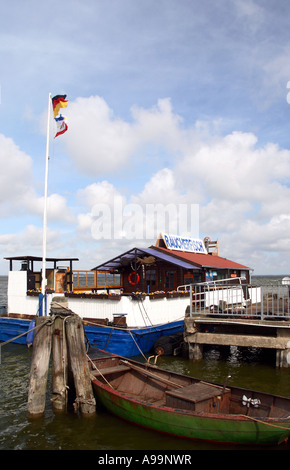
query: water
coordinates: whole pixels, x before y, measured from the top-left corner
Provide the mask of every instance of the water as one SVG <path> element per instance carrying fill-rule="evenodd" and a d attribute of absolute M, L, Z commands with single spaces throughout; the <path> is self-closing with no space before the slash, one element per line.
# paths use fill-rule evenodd
<path fill-rule="evenodd" d="M 8 304 L 7 303 L 7 290 L 8 280 L 7 276 L 0 276 L 0 306 Z"/>
<path fill-rule="evenodd" d="M 27 419 L 27 397 L 32 349 L 25 346 L 9 344 L 2 348 L 0 371 L 0 450 L 92 450 L 102 452 L 125 451 L 129 453 L 136 450 L 145 451 L 168 451 L 222 450 L 235 449 L 237 447 L 194 442 L 189 440 L 174 438 L 137 427 L 108 414 L 102 410 L 97 410 L 96 416 L 92 418 L 83 417 L 72 412 L 60 415 L 52 413 L 51 394 L 51 375 L 49 375 L 45 413 L 42 418 L 31 420 Z M 195 362 L 179 357 L 159 357 L 158 366 L 186 374 L 222 383 L 227 375 L 231 375 L 230 384 L 290 397 L 290 369 L 276 369 L 275 364 L 275 354 L 268 351 L 254 349 L 242 350 L 232 347 L 228 353 L 219 348 L 206 350 L 202 362 Z M 7 278 L 0 276 L 0 305 L 6 302 Z M 274 446 L 270 450 L 290 450 L 290 444 Z M 266 282 L 261 277 L 257 282 Z M 247 450 L 246 446 L 238 449 Z M 276 282 L 274 276 L 271 281 Z"/>

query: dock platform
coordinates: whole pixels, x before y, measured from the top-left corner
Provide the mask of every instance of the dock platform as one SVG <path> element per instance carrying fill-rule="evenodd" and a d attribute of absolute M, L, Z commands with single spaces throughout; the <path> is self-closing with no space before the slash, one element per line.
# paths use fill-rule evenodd
<path fill-rule="evenodd" d="M 203 345 L 250 347 L 272 349 L 276 349 L 276 367 L 290 367 L 290 321 L 276 320 L 272 321 L 246 318 L 241 319 L 237 318 L 220 318 L 201 315 L 203 316 L 194 315 L 185 318 L 185 325 L 184 340 L 188 347 L 189 358 L 195 360 L 202 359 L 203 353 Z"/>
<path fill-rule="evenodd" d="M 197 360 L 202 358 L 204 345 L 248 347 L 272 349 L 276 350 L 276 367 L 290 367 L 290 287 L 288 283 L 283 285 L 257 286 L 246 284 L 243 279 L 238 279 L 233 282 L 225 282 L 221 281 L 185 286 L 181 286 L 182 289 L 188 288 L 190 292 L 190 304 L 185 316 L 184 342 L 188 345 L 189 358 Z"/>

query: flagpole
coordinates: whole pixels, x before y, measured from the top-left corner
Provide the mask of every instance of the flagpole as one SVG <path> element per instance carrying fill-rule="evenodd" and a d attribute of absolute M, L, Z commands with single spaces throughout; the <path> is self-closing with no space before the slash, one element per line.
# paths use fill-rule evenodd
<path fill-rule="evenodd" d="M 46 307 L 45 297 L 46 279 L 46 248 L 47 226 L 47 202 L 48 180 L 48 172 L 49 150 L 50 126 L 50 119 L 51 97 L 51 93 L 49 93 L 48 105 L 47 128 L 46 154 L 45 167 L 45 174 L 44 195 L 44 199 L 43 222 L 43 237 L 42 260 L 42 283 L 41 287 L 42 301 L 42 306 L 44 301 Z M 44 316 L 47 312 L 45 307 L 45 311 Z M 43 313 L 43 308 L 42 311 Z"/>

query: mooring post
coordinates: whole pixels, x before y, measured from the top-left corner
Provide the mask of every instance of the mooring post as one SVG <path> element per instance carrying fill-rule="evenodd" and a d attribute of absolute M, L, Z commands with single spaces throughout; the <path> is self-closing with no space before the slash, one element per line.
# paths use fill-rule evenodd
<path fill-rule="evenodd" d="M 56 316 L 55 318 L 52 335 L 52 393 L 53 397 L 52 398 L 53 408 L 55 412 L 64 412 L 67 408 L 67 398 L 68 394 L 67 391 L 68 373 L 67 350 L 65 334 L 65 327 L 64 325 L 66 317 Z"/>
<path fill-rule="evenodd" d="M 76 393 L 76 398 L 75 403 L 79 408 L 82 414 L 87 416 L 95 414 L 96 410 L 96 403 L 94 397 L 90 376 L 88 362 L 85 349 L 84 330 L 82 320 L 76 315 L 70 315 L 66 321 L 66 332 L 68 351 L 69 367 L 70 365 L 72 371 Z"/>
<path fill-rule="evenodd" d="M 50 355 L 51 351 L 52 320 L 52 318 L 41 316 L 36 318 L 35 324 L 36 328 L 33 344 L 33 350 L 31 362 L 29 387 L 28 396 L 28 415 L 31 417 L 37 417 L 42 415 L 45 409 L 46 393 L 47 381 Z"/>

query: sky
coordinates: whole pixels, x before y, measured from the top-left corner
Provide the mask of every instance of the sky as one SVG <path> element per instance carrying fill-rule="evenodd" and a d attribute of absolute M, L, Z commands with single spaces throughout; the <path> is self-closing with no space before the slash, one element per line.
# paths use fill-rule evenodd
<path fill-rule="evenodd" d="M 148 247 L 155 243 L 160 232 L 219 240 L 219 255 L 253 268 L 255 274 L 290 274 L 290 31 L 289 26 L 290 6 L 286 0 L 122 0 L 4 1 L 0 0 L 0 275 L 7 274 L 9 266 L 4 257 L 26 255 L 42 256 L 42 244 L 46 146 L 48 134 L 49 156 L 47 213 L 47 257 L 78 257 L 75 269 L 90 269 L 134 247 Z M 55 138 L 55 123 L 51 110 L 50 95 L 67 94 L 68 106 L 60 111 L 66 119 L 69 131 Z"/>

